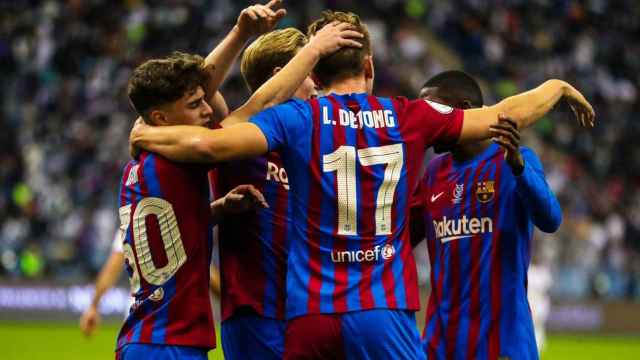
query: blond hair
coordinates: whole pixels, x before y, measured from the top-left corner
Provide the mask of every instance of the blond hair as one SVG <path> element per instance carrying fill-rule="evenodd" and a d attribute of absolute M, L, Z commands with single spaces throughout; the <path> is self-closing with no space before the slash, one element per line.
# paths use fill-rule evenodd
<path fill-rule="evenodd" d="M 259 37 L 251 44 L 247 48 L 244 52 L 241 62 L 241 73 L 250 91 L 254 92 L 273 75 L 273 70 L 277 67 L 284 67 L 307 42 L 307 37 L 300 31 L 294 28 L 286 28 L 267 33 Z"/>
<path fill-rule="evenodd" d="M 343 22 L 351 24 L 355 30 L 363 34 L 364 37 L 356 40 L 363 44 L 362 48 L 344 47 L 332 54 L 323 58 L 319 61 L 314 69 L 314 74 L 320 82 L 322 86 L 327 86 L 336 80 L 361 74 L 364 70 L 364 61 L 365 57 L 371 55 L 371 48 L 369 32 L 365 24 L 360 20 L 359 16 L 353 13 L 327 10 L 323 12 L 321 18 L 309 25 L 307 33 L 309 37 L 313 36 L 325 26 L 335 21 Z"/>

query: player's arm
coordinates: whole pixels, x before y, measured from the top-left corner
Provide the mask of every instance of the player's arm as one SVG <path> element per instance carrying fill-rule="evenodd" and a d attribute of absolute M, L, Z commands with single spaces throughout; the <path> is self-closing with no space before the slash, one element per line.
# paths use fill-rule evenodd
<path fill-rule="evenodd" d="M 287 14 L 285 9 L 274 10 L 283 2 L 280 0 L 271 0 L 268 4 L 264 5 L 258 4 L 250 6 L 242 10 L 238 17 L 236 24 L 223 40 L 205 57 L 204 65 L 209 71 L 210 76 L 206 89 L 207 94 L 211 94 L 207 101 L 213 105 L 214 97 L 217 91 L 227 76 L 232 65 L 235 61 L 245 45 L 251 37 L 270 31 L 274 28 L 279 20 Z"/>
<path fill-rule="evenodd" d="M 216 91 L 213 97 L 209 100 L 209 104 L 213 110 L 212 119 L 214 123 L 219 123 L 229 115 L 229 109 L 225 99 L 219 91 Z"/>
<path fill-rule="evenodd" d="M 212 221 L 214 225 L 218 224 L 225 215 L 234 214 L 239 214 L 254 209 L 267 208 L 269 207 L 262 193 L 252 185 L 244 184 L 246 185 L 240 185 L 231 190 L 223 197 L 212 202 L 210 206 Z"/>
<path fill-rule="evenodd" d="M 551 110 L 562 97 L 566 98 L 581 125 L 585 127 L 594 127 L 595 114 L 592 107 L 582 94 L 566 82 L 559 80 L 548 80 L 537 88 L 509 97 L 494 105 L 481 108 L 464 110 L 464 120 L 458 143 L 468 143 L 491 138 L 490 126 L 496 123 L 499 115 L 503 114 L 516 122 L 519 129 L 527 128 Z"/>
<path fill-rule="evenodd" d="M 95 286 L 95 291 L 89 306 L 80 319 L 80 327 L 82 332 L 87 336 L 92 335 L 100 320 L 100 316 L 98 310 L 99 303 L 106 291 L 112 287 L 119 278 L 124 266 L 125 259 L 122 251 L 112 251 L 109 257 L 98 275 Z M 116 234 L 117 239 L 121 239 L 118 233 L 117 235 Z"/>
<path fill-rule="evenodd" d="M 238 124 L 221 129 L 214 130 L 193 126 L 171 126 L 155 127 L 137 121 L 130 135 L 130 141 L 133 146 L 157 153 L 174 161 L 201 162 L 216 162 L 257 156 L 268 152 L 268 145 L 263 133 L 257 126 L 247 122 L 251 116 L 266 108 L 289 99 L 300 85 L 321 57 L 332 53 L 342 47 L 347 46 L 362 47 L 360 43 L 352 39 L 363 37 L 360 33 L 350 30 L 350 25 L 345 23 L 333 23 L 326 26 L 313 37 L 286 66 L 258 89 L 245 104 L 230 115 L 227 120 Z"/>
<path fill-rule="evenodd" d="M 535 225 L 541 230 L 548 233 L 555 232 L 560 226 L 562 219 L 561 209 L 556 197 L 547 184 L 542 166 L 534 152 L 529 149 L 519 147 L 520 137 L 516 123 L 507 118 L 501 117 L 498 123 L 492 129 L 493 141 L 501 145 L 505 150 L 505 159 L 516 179 L 516 193 L 521 205 L 525 208 Z"/>

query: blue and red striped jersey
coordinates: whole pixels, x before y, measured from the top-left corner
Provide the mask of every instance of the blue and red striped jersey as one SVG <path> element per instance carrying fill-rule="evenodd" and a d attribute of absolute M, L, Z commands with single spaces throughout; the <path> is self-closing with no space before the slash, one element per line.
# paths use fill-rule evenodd
<path fill-rule="evenodd" d="M 288 194 L 289 188 L 287 174 L 279 155 L 275 152 L 259 158 L 225 163 L 218 166 L 215 181 L 216 194 L 223 196 L 238 185 L 251 184 L 261 191 L 270 207 L 233 215 L 225 215 L 218 225 L 221 278 L 221 299 L 222 321 L 226 320 L 242 307 L 248 307 L 261 316 L 276 319 L 284 319 L 286 290 L 287 242 L 287 233 L 289 225 L 288 202 Z"/>
<path fill-rule="evenodd" d="M 207 173 L 208 167 L 174 163 L 156 154 L 143 152 L 137 160 L 130 161 L 125 167 L 120 189 L 120 219 L 124 237 L 125 268 L 128 272 L 135 301 L 118 336 L 117 345 L 118 349 L 129 343 L 146 343 L 191 346 L 206 348 L 215 348 L 215 331 L 210 303 L 209 274 L 212 249 L 212 231 L 208 198 L 209 194 Z"/>
<path fill-rule="evenodd" d="M 286 315 L 288 319 L 301 315 L 319 313 L 338 313 L 377 308 L 418 310 L 419 306 L 416 269 L 410 246 L 408 221 L 409 197 L 416 187 L 426 148 L 436 143 L 451 143 L 456 141 L 461 129 L 463 112 L 422 100 L 410 101 L 404 98 L 382 98 L 363 94 L 331 95 L 306 101 L 296 100 L 265 110 L 251 119 L 262 131 L 268 142 L 269 150 L 280 153 L 289 176 L 291 225 L 288 234 L 290 241 L 287 272 L 287 296 Z"/>
<path fill-rule="evenodd" d="M 532 233 L 534 224 L 544 231 L 555 231 L 560 224 L 561 214 L 557 200 L 546 184 L 541 164 L 533 152 L 525 147 L 521 149 L 525 163 L 525 170 L 516 178 L 504 158 L 504 150 L 496 144 L 491 144 L 481 154 L 466 162 L 456 162 L 450 154 L 439 156 L 429 163 L 422 185 L 425 227 L 431 270 L 431 293 L 427 309 L 423 343 L 429 359 L 537 359 L 538 355 L 526 289 Z"/>

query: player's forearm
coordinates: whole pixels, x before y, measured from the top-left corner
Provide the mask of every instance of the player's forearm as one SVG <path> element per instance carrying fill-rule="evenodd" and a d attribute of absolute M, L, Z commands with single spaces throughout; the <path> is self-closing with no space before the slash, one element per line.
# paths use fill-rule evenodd
<path fill-rule="evenodd" d="M 244 105 L 232 113 L 228 118 L 224 120 L 223 125 L 228 126 L 236 123 L 247 122 L 251 116 L 269 107 L 273 106 L 290 99 L 311 71 L 318 61 L 320 57 L 320 51 L 312 44 L 306 44 L 298 53 L 284 68 L 271 78 L 258 89 Z"/>
<path fill-rule="evenodd" d="M 518 128 L 525 128 L 530 126 L 543 116 L 549 112 L 555 105 L 570 89 L 571 85 L 561 80 L 552 79 L 547 81 L 534 89 L 507 98 L 495 105 L 497 111 L 512 119 L 518 123 Z"/>
<path fill-rule="evenodd" d="M 207 152 L 202 151 L 203 144 L 202 143 L 209 139 L 216 130 L 195 126 L 184 126 L 146 126 L 141 130 L 133 129 L 131 136 L 131 143 L 135 146 L 151 152 L 157 153 L 173 161 L 184 162 L 200 162 L 204 163 L 213 161 Z"/>
<path fill-rule="evenodd" d="M 124 266 L 124 254 L 117 252 L 112 252 L 104 267 L 102 269 L 96 281 L 94 294 L 92 300 L 92 305 L 97 307 L 102 297 L 107 290 L 114 286 L 119 278 Z"/>
<path fill-rule="evenodd" d="M 204 65 L 210 70 L 210 78 L 207 87 L 207 94 L 211 94 L 210 101 L 226 78 L 232 65 L 235 61 L 249 38 L 248 34 L 243 34 L 236 24 L 226 37 L 209 53 L 205 59 Z"/>
<path fill-rule="evenodd" d="M 561 209 L 557 199 L 549 187 L 544 176 L 543 170 L 536 168 L 531 160 L 525 158 L 525 165 L 522 174 L 516 178 L 517 184 L 516 190 L 523 206 L 527 209 L 532 218 L 533 223 L 541 230 L 548 233 L 555 232 L 560 226 L 562 219 Z"/>

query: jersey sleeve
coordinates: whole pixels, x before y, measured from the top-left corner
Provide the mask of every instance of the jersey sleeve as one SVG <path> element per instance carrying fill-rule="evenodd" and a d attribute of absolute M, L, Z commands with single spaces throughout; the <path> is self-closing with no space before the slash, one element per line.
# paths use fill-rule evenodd
<path fill-rule="evenodd" d="M 292 143 L 292 140 L 300 137 L 304 131 L 305 127 L 309 125 L 311 121 L 311 112 L 310 107 L 305 101 L 294 99 L 287 102 L 265 110 L 253 116 L 249 121 L 260 128 L 268 143 L 269 152 L 275 151 Z"/>
<path fill-rule="evenodd" d="M 549 187 L 546 181 L 542 164 L 534 152 L 528 148 L 521 148 L 521 152 L 524 160 L 525 165 L 522 174 L 516 177 L 516 191 L 521 203 L 526 209 L 531 218 L 532 222 L 541 230 L 548 233 L 556 231 L 560 225 L 562 219 L 561 208 L 555 195 Z"/>
<path fill-rule="evenodd" d="M 453 145 L 457 142 L 461 132 L 464 115 L 464 111 L 462 110 L 428 100 L 419 99 L 408 101 L 406 105 L 405 115 L 408 120 L 416 123 L 416 127 L 422 134 L 427 146 L 441 146 L 445 147 Z"/>

